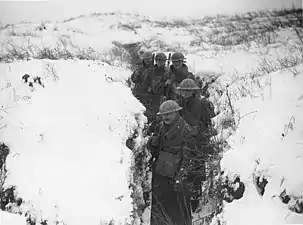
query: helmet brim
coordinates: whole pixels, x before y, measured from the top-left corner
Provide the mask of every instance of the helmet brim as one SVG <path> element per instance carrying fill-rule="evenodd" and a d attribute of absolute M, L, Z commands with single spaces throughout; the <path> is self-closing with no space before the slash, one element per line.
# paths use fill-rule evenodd
<path fill-rule="evenodd" d="M 177 90 L 202 90 L 198 87 L 194 88 L 187 88 L 177 87 Z"/>
<path fill-rule="evenodd" d="M 165 112 L 163 113 L 159 112 L 155 115 L 160 115 L 169 114 L 170 113 L 179 111 L 183 109 L 182 107 L 178 107 L 177 109 L 170 111 Z"/>
<path fill-rule="evenodd" d="M 180 61 L 184 61 L 188 58 L 185 58 L 181 59 L 175 59 L 173 60 L 171 59 L 172 62 Z"/>
<path fill-rule="evenodd" d="M 144 60 L 152 59 L 152 57 L 142 57 L 139 59 Z"/>

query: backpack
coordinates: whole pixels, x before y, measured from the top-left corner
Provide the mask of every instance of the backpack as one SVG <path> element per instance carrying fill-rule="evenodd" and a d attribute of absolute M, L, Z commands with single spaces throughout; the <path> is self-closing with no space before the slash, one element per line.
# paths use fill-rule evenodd
<path fill-rule="evenodd" d="M 160 151 L 156 161 L 155 162 L 155 173 L 162 176 L 170 178 L 174 178 L 179 169 L 182 157 L 183 150 L 183 146 L 179 147 L 181 148 L 181 150 L 179 154 L 175 154 L 165 151 L 161 150 L 162 145 L 162 141 L 161 139 L 160 147 Z M 181 136 L 183 136 L 183 134 L 185 127 L 184 127 L 181 132 Z M 159 129 L 162 129 L 162 125 L 161 128 Z"/>
<path fill-rule="evenodd" d="M 168 152 L 162 151 L 160 151 L 159 155 L 156 161 L 155 172 L 160 175 L 166 177 L 170 178 L 174 178 L 178 170 L 181 160 L 181 158 L 179 154 L 173 154 Z"/>

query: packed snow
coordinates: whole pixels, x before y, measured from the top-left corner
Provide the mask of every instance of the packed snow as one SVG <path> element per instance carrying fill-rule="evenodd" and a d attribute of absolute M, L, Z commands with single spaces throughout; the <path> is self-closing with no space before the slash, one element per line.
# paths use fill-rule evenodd
<path fill-rule="evenodd" d="M 128 222 L 132 207 L 132 202 L 128 185 L 131 175 L 129 170 L 131 158 L 131 152 L 125 145 L 126 140 L 136 129 L 141 130 L 146 118 L 142 114 L 144 108 L 131 94 L 130 89 L 120 82 L 107 81 L 104 76 L 106 73 L 104 68 L 88 61 L 64 61 L 48 62 L 56 72 L 57 82 L 48 77 L 42 60 L 1 65 L 2 79 L 10 79 L 16 85 L 22 86 L 29 92 L 15 92 L 19 101 L 7 109 L 9 116 L 2 121 L 6 126 L 1 132 L 1 140 L 7 144 L 12 151 L 7 160 L 9 175 L 6 182 L 7 185 L 16 185 L 18 194 L 33 205 L 37 218 L 46 219 L 50 221 L 61 220 L 68 224 L 98 224 L 108 222 L 113 219 L 117 224 Z M 21 83 L 21 76 L 34 68 L 42 68 L 40 72 L 45 72 L 45 88 L 34 86 L 35 90 L 31 91 Z M 23 96 L 28 96 L 24 101 Z"/>
<path fill-rule="evenodd" d="M 16 215 L 6 212 L 0 210 L 0 224 L 3 225 L 26 225 L 25 217 L 21 217 L 18 215 Z"/>
<path fill-rule="evenodd" d="M 258 98 L 245 98 L 235 103 L 235 108 L 239 110 L 240 116 L 239 126 L 235 132 L 228 140 L 232 148 L 224 154 L 221 163 L 222 169 L 230 176 L 238 175 L 245 184 L 246 188 L 243 198 L 225 206 L 223 215 L 228 225 L 239 224 L 299 224 L 303 223 L 303 215 L 292 212 L 288 208 L 297 202 L 291 202 L 283 205 L 280 195 L 285 188 L 287 194 L 294 197 L 302 200 L 303 192 L 303 177 L 299 175 L 303 169 L 303 163 L 302 159 L 303 153 L 303 107 L 302 96 L 303 78 L 302 73 L 294 77 L 290 72 L 284 71 L 280 71 L 275 73 L 269 74 L 263 78 L 264 90 L 260 93 Z M 266 186 L 264 195 L 260 196 L 254 184 L 254 177 L 259 177 L 266 178 L 268 182 Z"/>

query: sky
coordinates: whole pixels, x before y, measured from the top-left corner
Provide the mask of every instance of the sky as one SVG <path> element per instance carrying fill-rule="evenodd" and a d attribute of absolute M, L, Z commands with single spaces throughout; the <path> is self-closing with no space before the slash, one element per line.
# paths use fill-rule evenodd
<path fill-rule="evenodd" d="M 296 7 L 302 7 L 302 0 L 188 0 L 184 1 L 174 0 L 155 0 L 151 1 L 137 0 L 35 0 L 31 1 L 23 0 L 19 1 L 13 0 L 0 0 L 0 21 L 3 23 L 15 23 L 23 21 L 39 22 L 45 20 L 61 20 L 66 19 L 84 14 L 85 15 L 94 12 L 111 12 L 115 11 L 132 12 L 138 12 L 145 15 L 155 17 L 164 17 L 162 16 L 173 17 L 200 16 L 219 14 L 229 14 L 237 12 L 245 12 L 268 8 L 274 8 L 291 7 L 293 2 Z"/>

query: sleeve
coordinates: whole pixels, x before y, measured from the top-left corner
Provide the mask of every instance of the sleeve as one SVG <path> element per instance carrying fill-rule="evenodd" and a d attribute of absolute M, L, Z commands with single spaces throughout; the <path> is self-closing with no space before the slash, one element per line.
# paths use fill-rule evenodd
<path fill-rule="evenodd" d="M 144 71 L 142 75 L 143 79 L 143 83 L 142 83 L 145 90 L 148 90 L 148 92 L 151 92 L 152 90 L 152 85 L 151 87 L 153 76 L 153 71 L 152 69 L 148 69 Z M 149 90 L 150 88 L 151 90 Z"/>
<path fill-rule="evenodd" d="M 153 157 L 156 158 L 158 157 L 161 145 L 161 129 L 162 125 L 158 123 L 155 129 L 155 133 L 148 139 L 146 147 L 149 149 Z"/>
<path fill-rule="evenodd" d="M 186 79 L 187 78 L 189 78 L 195 81 L 199 87 L 199 82 L 198 81 L 192 72 L 188 72 L 187 75 Z"/>
<path fill-rule="evenodd" d="M 196 144 L 196 140 L 197 134 L 195 130 L 187 124 L 186 124 L 184 133 L 183 138 L 183 151 L 182 158 L 180 166 L 180 173 L 182 173 L 182 170 L 186 170 L 187 171 L 191 163 L 191 161 L 195 159 L 198 153 L 198 149 Z"/>
<path fill-rule="evenodd" d="M 153 93 L 158 94 L 162 94 L 164 91 L 165 83 L 165 79 L 164 81 L 163 77 L 157 77 L 152 83 L 152 89 Z"/>
<path fill-rule="evenodd" d="M 160 149 L 161 137 L 156 135 L 152 135 L 154 136 L 151 136 L 147 142 L 147 147 L 150 151 L 152 155 L 153 158 L 157 158 L 159 154 Z"/>
<path fill-rule="evenodd" d="M 134 83 L 140 83 L 140 79 L 142 72 L 143 72 L 141 67 L 137 67 L 131 75 L 131 81 Z"/>
<path fill-rule="evenodd" d="M 201 103 L 204 110 L 203 116 L 204 116 L 206 120 L 210 120 L 211 118 L 215 117 L 215 115 L 214 106 L 212 102 L 204 98 L 202 98 Z"/>

